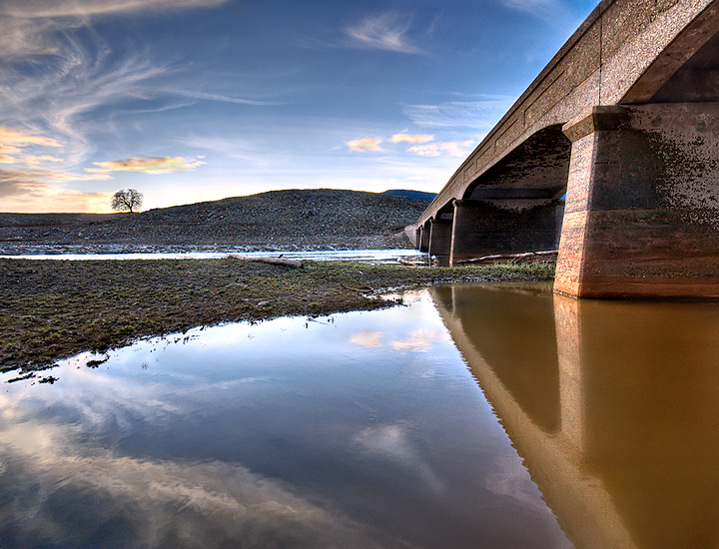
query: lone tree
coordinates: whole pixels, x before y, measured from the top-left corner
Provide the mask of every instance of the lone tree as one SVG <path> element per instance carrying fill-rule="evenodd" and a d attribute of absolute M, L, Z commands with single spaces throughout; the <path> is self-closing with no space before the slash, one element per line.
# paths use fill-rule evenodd
<path fill-rule="evenodd" d="M 142 205 L 143 197 L 142 193 L 141 193 L 135 189 L 129 189 L 125 190 L 119 190 L 112 196 L 111 207 L 114 211 L 132 213 L 138 211 Z"/>

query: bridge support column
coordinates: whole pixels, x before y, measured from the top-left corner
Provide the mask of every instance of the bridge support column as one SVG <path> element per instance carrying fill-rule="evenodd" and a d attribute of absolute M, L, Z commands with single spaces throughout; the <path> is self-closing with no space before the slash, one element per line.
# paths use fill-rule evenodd
<path fill-rule="evenodd" d="M 622 297 L 719 297 L 719 160 L 716 151 L 719 146 L 719 105 L 695 103 L 650 105 L 627 108 L 613 107 L 595 107 L 589 115 L 576 123 L 565 125 L 564 132 L 573 141 L 565 211 L 554 287 L 557 292 L 577 297 L 613 298 Z"/>
<path fill-rule="evenodd" d="M 428 251 L 430 256 L 436 256 L 440 266 L 448 266 L 450 261 L 451 244 L 452 234 L 452 221 L 444 220 L 433 220 L 431 224 Z"/>
<path fill-rule="evenodd" d="M 454 201 L 454 213 L 451 244 L 450 265 L 456 265 L 462 261 L 487 255 L 552 250 L 557 248 L 557 211 L 558 203 L 554 201 L 505 201 L 500 205 L 487 201 Z"/>
<path fill-rule="evenodd" d="M 426 253 L 429 251 L 430 233 L 430 227 L 426 226 L 420 227 L 418 241 L 419 239 L 418 250 L 421 252 Z"/>

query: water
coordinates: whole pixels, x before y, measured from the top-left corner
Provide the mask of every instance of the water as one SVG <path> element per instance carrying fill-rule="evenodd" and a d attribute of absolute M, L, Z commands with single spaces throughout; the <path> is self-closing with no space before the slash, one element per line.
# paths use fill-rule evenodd
<path fill-rule="evenodd" d="M 397 263 L 398 259 L 425 264 L 427 263 L 427 254 L 421 253 L 413 249 L 378 249 L 374 250 L 332 250 L 310 251 L 289 251 L 241 252 L 232 254 L 251 258 L 275 258 L 281 255 L 283 259 L 325 261 L 345 261 L 379 263 Z M 134 260 L 141 259 L 146 260 L 169 259 L 211 259 L 226 258 L 229 254 L 225 252 L 177 252 L 167 253 L 146 252 L 142 253 L 68 253 L 44 254 L 0 255 L 0 259 L 59 260 Z"/>
<path fill-rule="evenodd" d="M 432 289 L 439 312 L 550 507 L 557 515 L 563 529 L 577 547 L 719 548 L 719 303 L 643 303 L 576 300 L 544 292 L 493 290 L 485 288 L 458 286 Z"/>
<path fill-rule="evenodd" d="M 409 306 L 316 319 L 286 318 L 254 325 L 231 324 L 138 343 L 102 357 L 81 354 L 50 373 L 59 379 L 53 386 L 21 382 L 2 385 L 0 396 L 0 547 L 572 547 L 717 547 L 719 538 L 719 304 L 640 304 L 579 302 L 532 288 L 442 286 L 406 297 Z M 108 358 L 96 368 L 85 366 L 89 358 Z"/>

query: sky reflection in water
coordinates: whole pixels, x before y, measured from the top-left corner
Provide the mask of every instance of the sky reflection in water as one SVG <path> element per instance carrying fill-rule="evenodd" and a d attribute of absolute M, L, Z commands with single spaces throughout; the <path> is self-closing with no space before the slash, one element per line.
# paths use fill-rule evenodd
<path fill-rule="evenodd" d="M 189 332 L 186 336 L 142 342 L 115 352 L 95 370 L 84 366 L 90 355 L 83 355 L 52 372 L 61 379 L 54 385 L 3 384 L 0 405 L 0 546 L 237 546 L 354 547 L 567 546 L 565 538 L 460 355 L 427 293 L 411 297 L 411 306 L 369 313 L 351 313 L 315 320 L 281 319 L 256 325 L 235 324 Z"/>

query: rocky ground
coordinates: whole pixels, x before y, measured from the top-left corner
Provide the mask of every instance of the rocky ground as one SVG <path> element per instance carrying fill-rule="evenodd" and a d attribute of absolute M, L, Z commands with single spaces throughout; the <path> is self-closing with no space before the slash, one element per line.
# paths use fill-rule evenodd
<path fill-rule="evenodd" d="M 136 214 L 22 214 L 0 213 L 0 255 L 13 255 L 33 253 L 90 253 L 200 251 L 230 252 L 235 251 L 392 248 L 409 247 L 409 242 L 403 232 L 405 226 L 414 222 L 428 205 L 427 201 L 376 193 L 322 189 L 275 191 L 249 196 L 146 211 Z"/>

